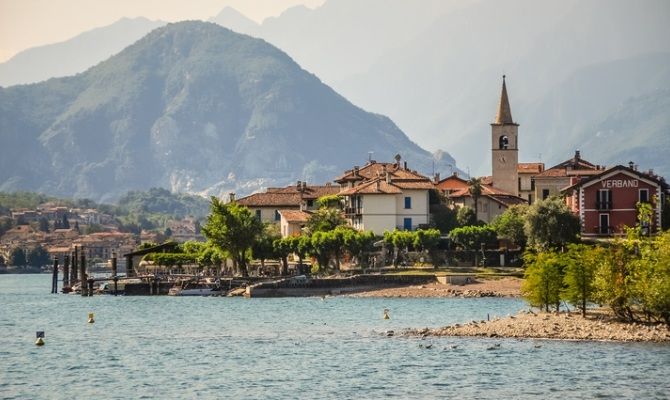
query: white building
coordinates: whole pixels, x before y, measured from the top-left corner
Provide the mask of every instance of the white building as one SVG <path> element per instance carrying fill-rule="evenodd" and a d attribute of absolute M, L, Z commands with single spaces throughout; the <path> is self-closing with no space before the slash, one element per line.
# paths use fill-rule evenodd
<path fill-rule="evenodd" d="M 355 167 L 334 180 L 341 185 L 342 191 L 338 194 L 345 198 L 345 215 L 350 224 L 356 229 L 371 231 L 378 235 L 395 229 L 413 230 L 429 224 L 429 191 L 436 189 L 430 179 L 416 172 L 408 169 L 406 163 L 401 167 L 400 157 L 396 155 L 396 163 L 379 163 L 371 161 L 361 168 Z"/>

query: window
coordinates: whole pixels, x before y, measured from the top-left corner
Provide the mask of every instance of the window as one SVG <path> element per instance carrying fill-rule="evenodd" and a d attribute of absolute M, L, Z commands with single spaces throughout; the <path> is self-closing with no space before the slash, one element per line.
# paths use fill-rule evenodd
<path fill-rule="evenodd" d="M 600 210 L 607 210 L 612 208 L 612 194 L 611 190 L 607 189 L 599 189 L 597 195 L 596 204 L 596 208 Z"/>
<path fill-rule="evenodd" d="M 531 178 L 531 189 L 529 190 L 534 191 L 535 189 L 535 182 L 534 178 Z"/>
<path fill-rule="evenodd" d="M 407 209 L 411 209 L 411 197 L 408 196 L 404 198 L 404 208 Z"/>
<path fill-rule="evenodd" d="M 644 203 L 650 202 L 649 201 L 649 190 L 647 189 L 640 189 L 639 192 L 639 202 Z"/>
<path fill-rule="evenodd" d="M 532 204 L 532 194 L 528 194 L 528 203 L 531 204 Z"/>
<path fill-rule="evenodd" d="M 275 210 L 274 213 L 274 219 L 275 221 L 279 221 L 281 218 L 280 214 L 279 214 L 278 210 Z"/>
<path fill-rule="evenodd" d="M 603 234 L 605 235 L 610 233 L 609 222 L 609 214 L 600 214 L 599 219 L 600 224 L 599 225 L 599 234 Z"/>
<path fill-rule="evenodd" d="M 506 136 L 501 136 L 499 139 L 499 149 L 508 149 L 509 143 L 508 137 Z"/>
<path fill-rule="evenodd" d="M 550 193 L 549 189 L 543 189 L 542 192 L 542 196 L 543 200 L 548 198 L 549 196 L 549 191 Z"/>
<path fill-rule="evenodd" d="M 262 210 L 258 209 L 256 211 L 255 209 L 256 218 L 259 220 L 261 220 L 261 211 Z"/>
<path fill-rule="evenodd" d="M 307 207 L 313 207 L 313 205 L 314 201 L 312 200 L 307 200 Z"/>
<path fill-rule="evenodd" d="M 522 181 L 521 177 L 518 177 L 518 191 L 522 191 Z"/>
<path fill-rule="evenodd" d="M 412 228 L 412 219 L 410 218 L 404 218 L 403 223 L 403 229 L 406 230 L 411 230 Z"/>

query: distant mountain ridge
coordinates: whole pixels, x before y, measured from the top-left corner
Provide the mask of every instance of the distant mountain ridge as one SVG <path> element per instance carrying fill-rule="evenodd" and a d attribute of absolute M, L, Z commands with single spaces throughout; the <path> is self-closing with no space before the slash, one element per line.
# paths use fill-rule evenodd
<path fill-rule="evenodd" d="M 90 30 L 63 42 L 31 48 L 19 53 L 4 63 L 0 63 L 0 86 L 6 87 L 19 84 L 24 84 L 42 81 L 54 77 L 70 76 L 83 71 L 117 53 L 150 31 L 165 24 L 161 21 L 152 21 L 142 17 L 136 18 L 123 18 L 110 25 Z"/>
<path fill-rule="evenodd" d="M 353 105 L 299 66 L 283 52 L 261 40 L 238 34 L 214 24 L 192 21 L 172 24 L 155 30 L 115 56 L 76 76 L 49 80 L 41 83 L 0 89 L 0 133 L 3 146 L 0 152 L 0 190 L 32 190 L 63 196 L 87 197 L 100 201 L 111 201 L 127 191 L 160 186 L 176 191 L 219 193 L 230 191 L 247 193 L 265 186 L 286 184 L 299 179 L 311 182 L 326 182 L 350 166 L 363 164 L 371 151 L 377 160 L 390 160 L 399 152 L 412 168 L 424 172 L 448 172 L 456 163 L 447 153 L 435 157 L 415 144 L 386 117 L 369 113 Z"/>

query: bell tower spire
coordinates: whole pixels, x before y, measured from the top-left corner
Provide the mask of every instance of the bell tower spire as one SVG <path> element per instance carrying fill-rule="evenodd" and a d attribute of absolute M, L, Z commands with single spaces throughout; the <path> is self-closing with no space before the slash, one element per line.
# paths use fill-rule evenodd
<path fill-rule="evenodd" d="M 492 129 L 492 174 L 493 186 L 497 188 L 517 196 L 519 195 L 518 176 L 518 125 L 512 119 L 511 109 L 506 86 L 505 75 L 503 75 L 503 80 L 501 93 L 496 116 L 494 121 L 491 125 Z"/>
<path fill-rule="evenodd" d="M 506 84 L 505 80 L 506 76 L 503 75 L 502 89 L 497 112 L 494 123 L 499 124 L 514 124 L 512 117 L 511 110 L 507 93 Z"/>

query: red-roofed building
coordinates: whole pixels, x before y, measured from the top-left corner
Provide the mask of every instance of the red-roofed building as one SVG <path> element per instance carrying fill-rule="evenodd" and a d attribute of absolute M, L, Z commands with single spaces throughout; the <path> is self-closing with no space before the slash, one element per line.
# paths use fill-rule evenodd
<path fill-rule="evenodd" d="M 581 158 L 581 154 L 578 149 L 572 158 L 562 162 L 533 176 L 534 199 L 543 200 L 550 196 L 561 194 L 561 190 L 574 183 L 584 177 L 589 177 L 601 173 L 604 168 L 593 164 Z"/>
<path fill-rule="evenodd" d="M 581 228 L 581 233 L 583 237 L 618 235 L 625 233 L 625 227 L 635 227 L 638 223 L 638 212 L 636 206 L 638 202 L 651 204 L 654 212 L 650 226 L 644 227 L 656 233 L 661 225 L 662 213 L 662 205 L 668 192 L 668 186 L 663 179 L 650 173 L 642 173 L 633 168 L 618 165 L 589 176 L 575 178 L 575 183 L 562 191 L 567 195 L 566 202 L 571 209 L 580 216 Z"/>
<path fill-rule="evenodd" d="M 512 205 L 527 204 L 524 199 L 486 184 L 481 184 L 481 194 L 478 199 L 477 214 L 477 220 L 489 223 L 496 217 L 504 212 Z M 474 210 L 474 199 L 470 192 L 469 186 L 451 192 L 448 197 L 453 206 L 460 207 L 468 206 Z"/>
<path fill-rule="evenodd" d="M 339 195 L 345 197 L 345 217 L 354 228 L 361 230 L 369 230 L 379 235 L 395 229 L 414 230 L 429 223 L 429 191 L 435 189 L 435 185 L 429 178 L 409 169 L 406 162 L 401 164 L 401 159 L 398 154 L 395 163 L 380 163 L 371 161 L 361 168 L 357 167 L 347 171 L 335 180 L 341 187 Z"/>

